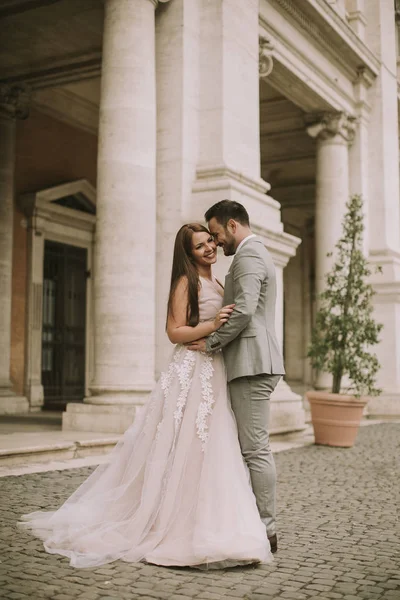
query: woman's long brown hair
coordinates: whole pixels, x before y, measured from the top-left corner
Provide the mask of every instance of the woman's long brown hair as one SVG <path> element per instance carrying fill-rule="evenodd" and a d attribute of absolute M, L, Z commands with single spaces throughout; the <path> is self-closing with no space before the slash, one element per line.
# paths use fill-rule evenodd
<path fill-rule="evenodd" d="M 188 281 L 188 302 L 186 316 L 186 321 L 188 325 L 194 327 L 199 323 L 199 305 L 198 301 L 199 283 L 199 274 L 194 261 L 192 253 L 192 238 L 194 232 L 203 232 L 210 234 L 209 230 L 201 224 L 195 223 L 190 223 L 182 226 L 178 232 L 175 239 L 173 259 L 170 290 L 168 302 L 167 321 L 169 316 L 173 316 L 173 300 L 177 285 L 182 276 L 186 276 Z"/>

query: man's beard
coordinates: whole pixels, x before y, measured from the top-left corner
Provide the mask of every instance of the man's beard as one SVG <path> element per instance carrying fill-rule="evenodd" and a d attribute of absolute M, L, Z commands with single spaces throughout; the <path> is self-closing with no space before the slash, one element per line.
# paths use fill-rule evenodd
<path fill-rule="evenodd" d="M 224 255 L 227 256 L 231 256 L 235 254 L 236 250 L 236 244 L 234 236 L 228 235 L 223 247 Z"/>

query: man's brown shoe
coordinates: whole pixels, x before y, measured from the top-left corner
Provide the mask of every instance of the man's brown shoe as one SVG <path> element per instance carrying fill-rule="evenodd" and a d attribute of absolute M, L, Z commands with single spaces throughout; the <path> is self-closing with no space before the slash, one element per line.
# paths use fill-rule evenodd
<path fill-rule="evenodd" d="M 277 539 L 277 535 L 275 534 L 270 537 L 268 537 L 269 543 L 270 541 L 271 551 L 273 554 L 277 552 L 278 548 Z"/>

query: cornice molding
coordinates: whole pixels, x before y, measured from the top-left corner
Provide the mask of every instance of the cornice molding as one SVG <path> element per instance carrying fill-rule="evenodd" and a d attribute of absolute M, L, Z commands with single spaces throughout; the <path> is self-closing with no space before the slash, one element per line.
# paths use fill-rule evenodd
<path fill-rule="evenodd" d="M 306 55 L 281 31 L 276 24 L 260 16 L 259 20 L 261 33 L 270 36 L 274 44 L 274 68 L 268 79 L 270 85 L 305 112 L 310 112 L 318 110 L 351 110 L 354 105 L 354 95 L 350 93 L 348 87 L 344 89 L 336 85 L 331 75 L 317 66 L 312 62 L 311 57 Z M 355 77 L 355 72 L 347 75 L 351 79 Z"/>
<path fill-rule="evenodd" d="M 23 84 L 12 85 L 4 84 L 0 84 L 0 114 L 12 119 L 25 119 L 29 116 L 30 93 L 30 88 Z"/>
<path fill-rule="evenodd" d="M 298 163 L 311 161 L 315 161 L 315 152 L 311 153 L 313 154 L 308 153 L 292 155 L 285 154 L 285 156 L 280 158 L 263 160 L 261 162 L 262 171 L 269 169 L 281 168 L 283 164 L 284 165 L 288 165 L 288 163 Z"/>
<path fill-rule="evenodd" d="M 18 73 L 14 69 L 11 73 L 2 72 L 0 79 L 0 83 L 15 84 L 23 82 L 28 84 L 34 89 L 59 86 L 69 83 L 101 76 L 101 71 L 102 53 L 101 49 L 95 49 L 88 53 L 73 55 L 67 55 L 31 65 L 29 69 Z"/>
<path fill-rule="evenodd" d="M 157 8 L 160 3 L 166 3 L 170 0 L 148 0 L 152 5 L 153 3 L 154 8 Z"/>
<path fill-rule="evenodd" d="M 261 131 L 261 138 L 268 139 L 268 141 L 275 140 L 284 140 L 289 138 L 293 138 L 295 136 L 304 136 L 304 127 L 292 127 L 285 129 L 283 125 L 282 128 L 272 131 Z M 284 123 L 284 119 L 280 120 L 276 119 L 274 123 L 280 123 L 280 122 Z"/>
<path fill-rule="evenodd" d="M 280 107 L 281 105 L 285 105 L 289 103 L 288 99 L 286 97 L 282 96 L 281 97 L 275 98 L 271 100 L 272 99 L 264 99 L 260 100 L 260 107 L 264 107 L 268 106 L 268 108 Z"/>
<path fill-rule="evenodd" d="M 37 90 L 32 97 L 32 105 L 41 112 L 61 121 L 88 132 L 97 135 L 99 122 L 99 109 L 98 105 L 68 90 L 60 88 Z"/>
<path fill-rule="evenodd" d="M 269 0 L 287 14 L 312 38 L 328 51 L 343 67 L 356 69 L 362 66 L 367 68 L 374 79 L 379 74 L 380 61 L 371 51 L 337 12 L 323 0 L 301 0 L 302 11 L 299 7 L 299 3 L 292 0 Z M 335 44 L 308 15 L 308 12 L 323 20 L 331 32 L 332 37 L 340 38 L 341 44 Z"/>
<path fill-rule="evenodd" d="M 20 13 L 24 12 L 44 6 L 54 4 L 61 1 L 59 0 L 2 0 L 0 8 L 0 19 L 6 17 Z"/>

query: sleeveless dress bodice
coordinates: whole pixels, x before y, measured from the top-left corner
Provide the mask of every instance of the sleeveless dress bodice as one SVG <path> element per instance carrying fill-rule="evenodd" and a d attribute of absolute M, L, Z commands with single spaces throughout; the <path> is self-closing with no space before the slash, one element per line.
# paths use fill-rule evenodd
<path fill-rule="evenodd" d="M 199 318 L 200 322 L 214 319 L 217 313 L 222 306 L 223 301 L 222 288 L 214 278 L 211 280 L 200 277 L 199 304 Z"/>

